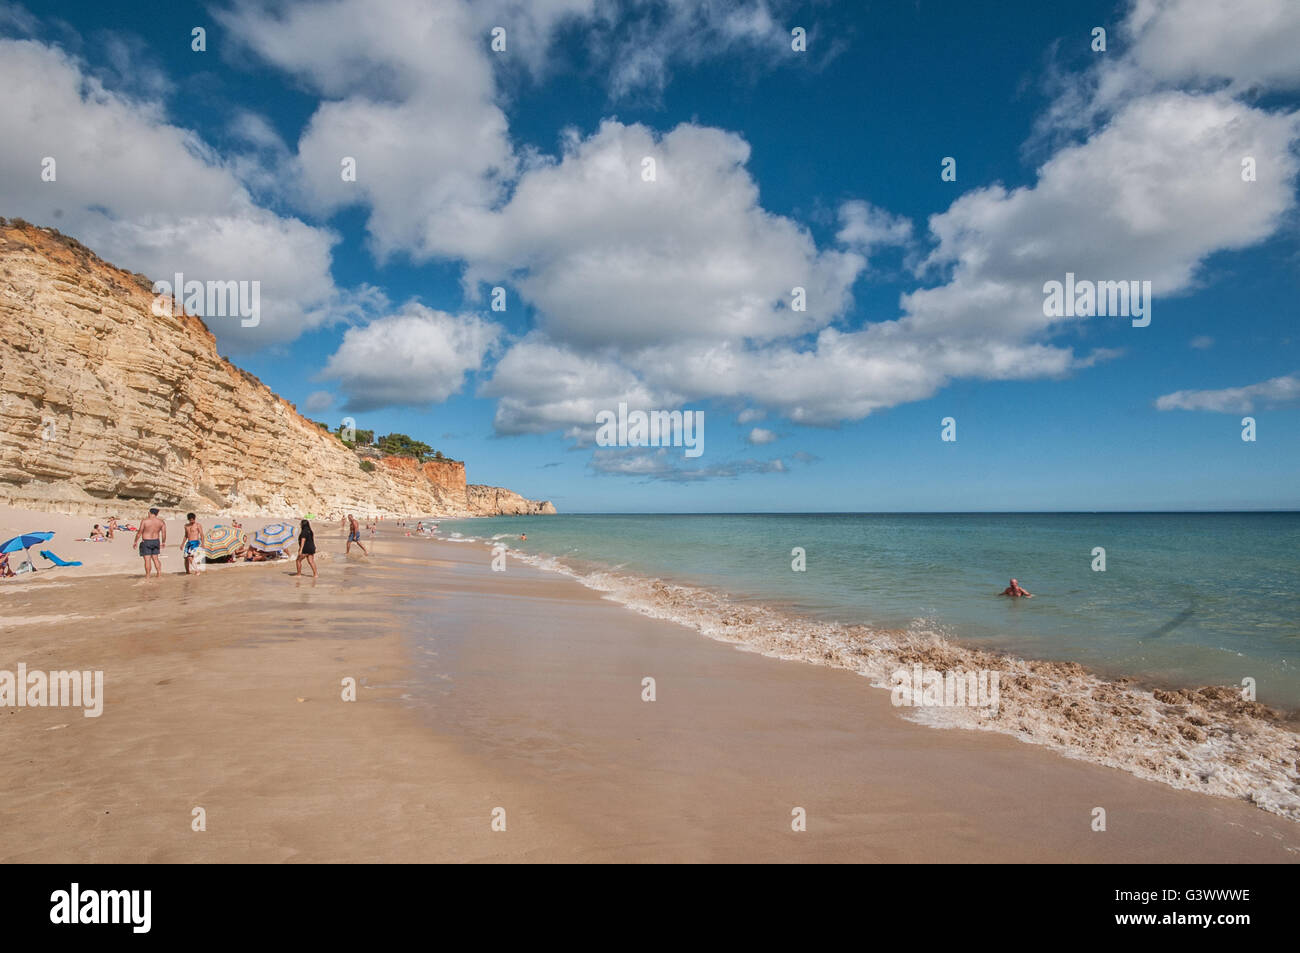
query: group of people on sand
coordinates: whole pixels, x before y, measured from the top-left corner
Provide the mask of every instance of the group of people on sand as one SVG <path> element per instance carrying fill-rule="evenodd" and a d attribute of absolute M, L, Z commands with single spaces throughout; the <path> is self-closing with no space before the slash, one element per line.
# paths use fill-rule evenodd
<path fill-rule="evenodd" d="M 122 529 L 131 530 L 135 527 L 121 526 L 117 517 L 109 517 L 104 524 L 94 524 L 87 536 L 80 541 L 98 542 L 112 540 L 116 531 Z"/>
<path fill-rule="evenodd" d="M 418 521 L 413 532 L 408 530 L 405 535 L 409 537 L 414 534 L 421 536 L 432 535 L 437 529 L 437 523 L 430 523 L 427 527 L 423 521 Z M 396 525 L 400 528 L 410 527 L 409 521 L 399 521 Z"/>
<path fill-rule="evenodd" d="M 167 526 L 159 515 L 159 508 L 151 508 L 137 530 L 133 544 L 143 559 L 146 579 L 155 574 L 162 576 L 160 559 L 167 537 Z M 187 514 L 180 548 L 184 562 L 184 573 L 188 575 L 197 572 L 197 563 L 203 546 L 204 530 L 193 512 Z M 300 524 L 295 575 L 301 576 L 304 559 L 309 564 L 313 578 L 318 575 L 315 557 L 317 552 L 310 520 L 303 518 Z M 269 553 L 246 543 L 237 549 L 230 557 L 223 557 L 231 561 L 263 562 L 287 557 L 286 553 Z M 354 516 L 348 514 L 344 520 L 349 534 L 345 553 L 350 553 L 352 545 L 356 544 L 364 554 L 370 555 L 360 540 L 360 528 Z"/>
<path fill-rule="evenodd" d="M 184 570 L 187 575 L 198 572 L 199 551 L 203 548 L 204 530 L 193 512 L 187 514 L 187 521 L 183 528 L 184 536 L 181 546 L 184 562 Z M 246 542 L 238 547 L 229 555 L 216 558 L 204 557 L 205 561 L 217 563 L 242 561 L 249 562 L 273 561 L 288 556 L 280 551 L 267 551 Z M 238 530 L 242 525 L 236 522 L 232 524 Z"/>

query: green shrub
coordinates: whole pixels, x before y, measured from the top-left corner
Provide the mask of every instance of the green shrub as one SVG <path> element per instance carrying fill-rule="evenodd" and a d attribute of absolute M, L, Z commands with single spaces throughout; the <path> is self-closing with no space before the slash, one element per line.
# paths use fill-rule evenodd
<path fill-rule="evenodd" d="M 415 457 L 422 462 L 433 454 L 433 448 L 427 444 L 413 439 L 405 434 L 393 433 L 379 438 L 378 443 L 379 448 L 384 454 Z"/>

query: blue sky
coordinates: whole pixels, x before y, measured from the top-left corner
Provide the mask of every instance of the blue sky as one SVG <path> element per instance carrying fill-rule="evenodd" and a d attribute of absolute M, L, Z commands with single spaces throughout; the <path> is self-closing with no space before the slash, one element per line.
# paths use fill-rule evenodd
<path fill-rule="evenodd" d="M 776 1 L 611 3 L 600 0 L 236 3 L 140 3 L 127 20 L 107 4 L 0 5 L 1 70 L 8 72 L 0 213 L 64 229 L 114 263 L 150 274 L 262 280 L 266 315 L 254 332 L 211 318 L 221 349 L 315 419 L 413 435 L 466 462 L 471 481 L 506 485 L 567 512 L 1283 508 L 1298 506 L 1300 367 L 1294 328 L 1300 289 L 1296 204 L 1300 113 L 1300 9 L 1281 0 L 1195 5 L 1192 0 L 1000 5 L 996 16 L 959 3 L 785 4 Z M 693 461 L 674 448 L 593 448 L 594 413 L 623 401 L 649 409 L 705 411 L 705 454 Z M 1051 322 L 1041 313 L 1042 284 L 1072 271 L 1095 280 L 1151 280 L 1154 298 L 1150 327 L 1109 316 Z M 809 312 L 792 314 L 786 296 L 794 284 L 809 288 Z M 60 159 L 58 183 L 36 177 L 45 155 Z M 342 155 L 358 158 L 358 183 L 340 181 Z M 507 311 L 489 311 L 487 289 L 505 287 Z M 649 186 L 638 175 L 647 154 L 663 173 Z M 506 27 L 506 51 L 489 49 L 491 27 Z M 957 441 L 940 441 L 940 420 L 957 419 Z M 1257 418 L 1257 441 L 1240 439 L 1244 415 Z M 944 156 L 957 158 L 957 181 L 940 180 Z M 794 26 L 808 31 L 807 51 L 789 49 Z M 1243 156 L 1256 159 L 1257 181 L 1241 181 Z M 191 50 L 192 27 L 205 28 L 207 51 Z M 1107 29 L 1107 50 L 1090 49 L 1096 26 Z"/>

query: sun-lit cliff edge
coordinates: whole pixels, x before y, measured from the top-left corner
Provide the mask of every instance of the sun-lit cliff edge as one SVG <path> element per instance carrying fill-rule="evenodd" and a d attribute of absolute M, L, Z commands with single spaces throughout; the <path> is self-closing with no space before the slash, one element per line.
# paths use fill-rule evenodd
<path fill-rule="evenodd" d="M 0 219 L 0 504 L 72 512 L 98 512 L 109 500 L 193 510 L 283 516 L 296 513 L 459 516 L 555 513 L 550 502 L 529 500 L 504 488 L 467 485 L 464 463 L 456 461 L 419 461 L 412 457 L 379 457 L 368 470 L 355 452 L 256 379 L 218 355 L 214 336 L 196 315 L 154 315 L 150 279 L 108 265 L 82 244 L 53 230 Z"/>

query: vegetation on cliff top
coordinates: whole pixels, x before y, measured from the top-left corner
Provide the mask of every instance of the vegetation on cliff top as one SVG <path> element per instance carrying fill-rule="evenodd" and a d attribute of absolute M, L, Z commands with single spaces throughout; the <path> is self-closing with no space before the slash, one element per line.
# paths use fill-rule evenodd
<path fill-rule="evenodd" d="M 401 433 L 392 433 L 376 438 L 374 430 L 351 429 L 339 426 L 334 432 L 345 445 L 355 450 L 360 447 L 375 447 L 384 456 L 412 457 L 421 463 L 433 461 L 442 462 L 456 462 L 445 456 L 441 451 L 435 450 L 428 444 Z M 316 422 L 320 426 L 327 428 L 327 426 Z"/>

